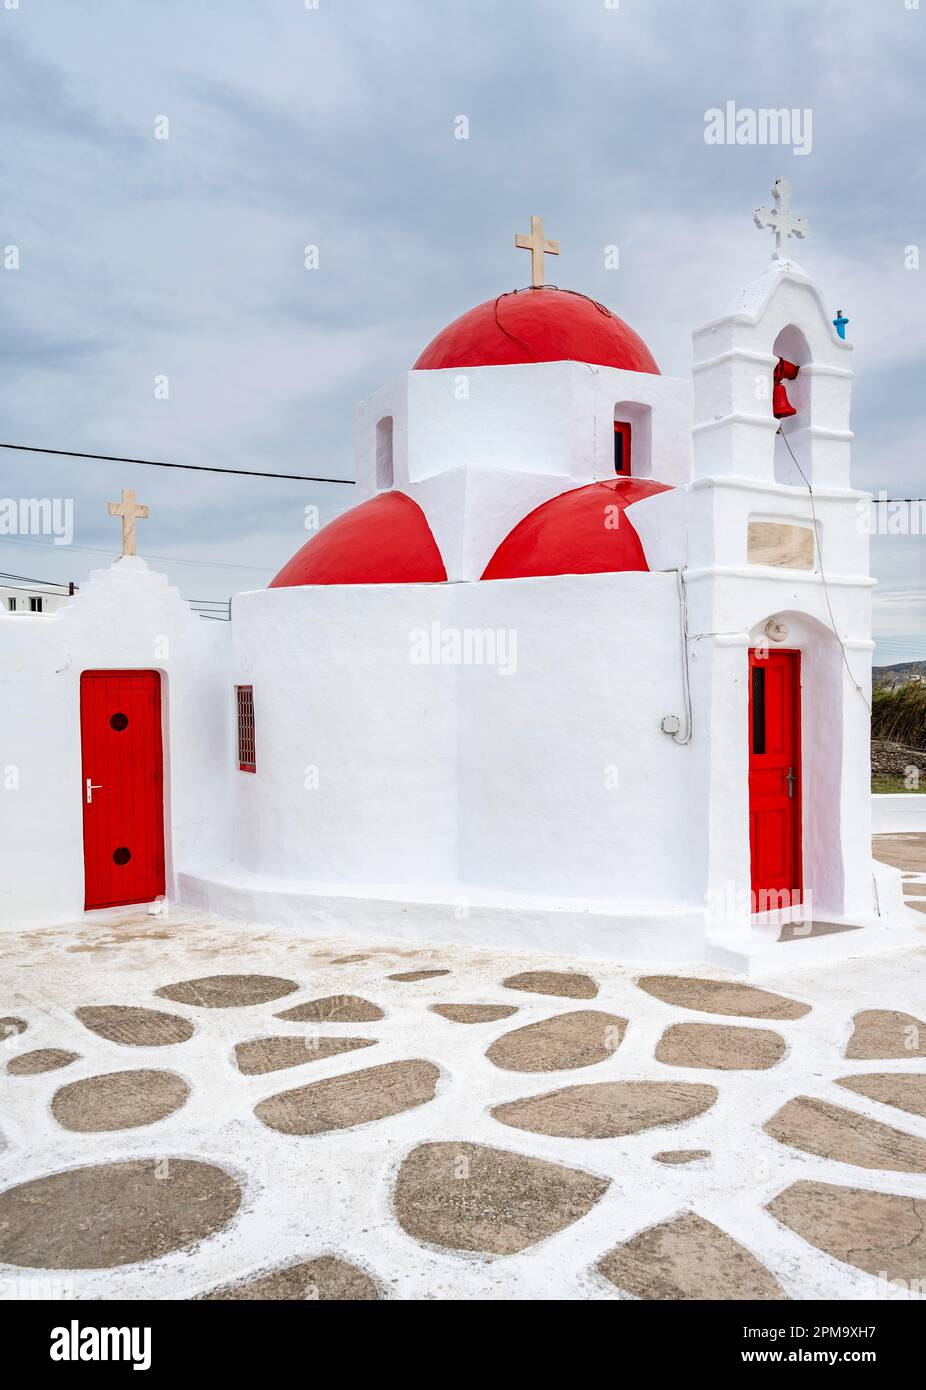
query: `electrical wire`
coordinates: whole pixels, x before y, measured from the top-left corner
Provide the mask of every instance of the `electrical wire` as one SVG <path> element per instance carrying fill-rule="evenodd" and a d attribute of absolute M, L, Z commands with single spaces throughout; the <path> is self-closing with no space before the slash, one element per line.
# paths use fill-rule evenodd
<path fill-rule="evenodd" d="M 4 582 L 8 580 L 17 580 L 28 586 L 43 585 L 58 585 L 63 588 L 67 589 L 72 581 L 55 581 L 20 575 L 7 572 L 0 572 L 0 582 Z"/>
<path fill-rule="evenodd" d="M 683 685 L 683 690 L 685 709 L 685 733 L 680 737 L 678 732 L 672 735 L 673 741 L 681 746 L 690 744 L 692 737 L 693 720 L 692 715 L 692 704 L 690 687 L 689 654 L 688 644 L 689 640 L 687 594 L 681 568 L 676 568 L 676 573 L 680 612 Z"/>
<path fill-rule="evenodd" d="M 269 574 L 274 569 L 273 565 L 260 566 L 232 561 L 216 561 L 201 559 L 191 559 L 177 556 L 152 554 L 146 551 L 146 558 L 165 562 L 191 564 L 229 569 L 250 570 Z M 113 557 L 115 553 L 112 548 L 79 546 L 68 543 L 67 549 L 74 552 L 100 554 Z M 46 543 L 35 538 L 12 537 L 2 537 L 5 542 L 11 544 L 35 544 L 47 549 Z"/>
<path fill-rule="evenodd" d="M 844 662 L 849 678 L 871 714 L 872 710 L 871 703 L 862 688 L 856 680 L 849 663 L 845 645 L 838 631 L 830 599 L 828 584 L 820 550 L 820 531 L 816 515 L 814 494 L 813 489 L 794 452 L 780 422 L 777 431 L 784 443 L 808 490 L 815 535 L 817 539 L 818 560 L 825 599 L 832 629 L 840 646 Z"/>
<path fill-rule="evenodd" d="M 25 452 L 141 465 L 192 471 L 204 471 L 220 474 L 289 480 L 355 485 L 355 480 L 305 475 L 295 475 L 265 471 L 225 468 L 215 466 L 186 464 L 131 457 L 111 456 L 59 449 L 49 449 L 40 447 L 6 443 L 0 443 L 0 448 Z"/>

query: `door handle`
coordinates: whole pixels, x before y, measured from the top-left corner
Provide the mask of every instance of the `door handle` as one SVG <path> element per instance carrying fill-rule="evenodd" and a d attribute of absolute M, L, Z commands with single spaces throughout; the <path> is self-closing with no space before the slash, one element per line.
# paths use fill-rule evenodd
<path fill-rule="evenodd" d="M 794 792 L 794 785 L 796 778 L 792 767 L 789 767 L 786 775 L 786 779 L 788 786 L 788 795 L 789 799 L 793 798 Z"/>
<path fill-rule="evenodd" d="M 86 778 L 86 800 L 87 804 L 92 804 L 92 791 L 102 789 L 102 784 L 93 784 L 90 778 Z"/>

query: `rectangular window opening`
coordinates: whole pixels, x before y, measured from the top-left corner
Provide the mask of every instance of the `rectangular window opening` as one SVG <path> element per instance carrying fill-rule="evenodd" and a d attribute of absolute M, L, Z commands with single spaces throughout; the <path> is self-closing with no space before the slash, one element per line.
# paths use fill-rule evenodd
<path fill-rule="evenodd" d="M 756 665 L 752 667 L 752 727 L 753 753 L 759 755 L 766 753 L 766 723 L 765 700 L 765 683 L 766 671 L 764 667 Z"/>
<path fill-rule="evenodd" d="M 238 759 L 240 771 L 256 773 L 255 726 L 254 719 L 253 686 L 236 686 Z"/>
<path fill-rule="evenodd" d="M 629 422 L 614 421 L 614 472 L 620 476 L 631 476 L 631 426 Z"/>

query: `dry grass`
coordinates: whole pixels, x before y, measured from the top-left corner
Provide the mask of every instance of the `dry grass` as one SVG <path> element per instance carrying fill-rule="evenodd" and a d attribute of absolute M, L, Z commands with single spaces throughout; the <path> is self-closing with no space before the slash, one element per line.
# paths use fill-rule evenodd
<path fill-rule="evenodd" d="M 872 716 L 872 736 L 877 739 L 893 741 L 915 749 L 926 750 L 926 683 L 910 682 L 896 687 L 876 687 L 873 693 Z"/>

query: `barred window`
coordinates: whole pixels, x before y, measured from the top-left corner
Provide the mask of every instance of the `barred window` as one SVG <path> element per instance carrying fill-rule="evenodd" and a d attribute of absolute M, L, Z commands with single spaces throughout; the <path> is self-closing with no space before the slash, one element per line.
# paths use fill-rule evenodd
<path fill-rule="evenodd" d="M 253 686 L 235 686 L 237 703 L 237 729 L 239 770 L 256 773 L 255 732 L 253 694 Z"/>

